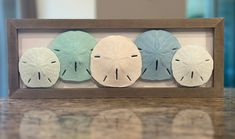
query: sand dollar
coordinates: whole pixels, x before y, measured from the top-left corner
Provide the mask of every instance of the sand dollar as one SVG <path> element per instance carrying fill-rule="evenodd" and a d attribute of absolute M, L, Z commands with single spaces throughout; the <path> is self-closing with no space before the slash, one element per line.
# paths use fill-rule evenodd
<path fill-rule="evenodd" d="M 99 41 L 93 51 L 91 55 L 91 73 L 94 79 L 99 83 L 104 86 L 115 87 L 124 87 L 132 85 L 139 77 L 141 73 L 141 68 L 142 64 L 140 52 L 138 50 L 135 44 L 129 39 L 125 37 L 121 36 L 108 36 Z"/>
<path fill-rule="evenodd" d="M 36 88 L 41 87 L 50 87 L 54 85 L 57 81 L 59 77 L 60 67 L 60 63 L 57 57 L 56 56 L 50 49 L 46 48 L 33 48 L 27 50 L 20 59 L 19 64 L 19 70 L 21 78 L 24 84 L 28 87 Z"/>
<path fill-rule="evenodd" d="M 179 49 L 174 56 L 172 60 L 172 65 L 173 75 L 175 79 L 180 85 L 190 87 L 199 86 L 205 84 L 210 78 L 212 74 L 213 66 L 213 60 L 211 56 L 203 47 L 197 46 L 186 46 Z"/>
<path fill-rule="evenodd" d="M 68 81 L 83 81 L 88 80 L 91 78 L 90 73 L 90 55 L 92 50 L 96 44 L 96 41 L 94 37 L 89 34 L 85 32 L 79 31 L 68 31 L 57 36 L 52 42 L 50 46 L 50 48 L 57 56 L 58 57 L 61 64 L 60 78 L 63 80 Z"/>
<path fill-rule="evenodd" d="M 135 43 L 140 51 L 141 52 L 143 64 L 142 69 L 142 73 L 141 78 L 145 80 L 164 80 L 171 79 L 172 77 L 171 62 L 172 58 L 176 51 L 178 49 L 181 47 L 176 37 L 175 37 L 169 32 L 161 30 L 151 30 L 145 32 L 141 34 L 136 38 Z"/>

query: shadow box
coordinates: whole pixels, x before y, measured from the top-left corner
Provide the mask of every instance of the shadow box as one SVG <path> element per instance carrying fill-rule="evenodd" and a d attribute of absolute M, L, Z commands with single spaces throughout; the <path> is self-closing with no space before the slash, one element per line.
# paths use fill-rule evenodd
<path fill-rule="evenodd" d="M 86 20 L 74 19 L 8 19 L 8 48 L 9 70 L 9 97 L 12 98 L 117 98 L 122 97 L 126 98 L 149 97 L 223 97 L 223 85 L 224 81 L 223 76 L 223 56 L 224 23 L 222 18 L 211 18 L 209 19 L 160 19 L 136 20 L 110 20 L 100 19 L 94 20 L 90 19 Z M 19 60 L 26 50 L 39 47 L 46 47 L 60 34 L 67 31 L 83 31 L 92 35 L 98 43 L 104 37 L 112 35 L 119 35 L 124 36 L 134 41 L 139 34 L 150 30 L 163 30 L 169 32 L 177 38 L 182 47 L 187 47 L 187 45 L 196 45 L 204 47 L 206 51 L 210 54 L 213 60 L 213 70 L 210 77 L 206 83 L 197 87 L 185 87 L 178 84 L 173 78 L 169 80 L 151 81 L 143 80 L 139 78 L 133 85 L 126 87 L 102 87 L 92 78 L 89 80 L 81 82 L 65 82 L 59 78 L 55 85 L 50 88 L 28 88 L 23 82 L 20 76 L 19 67 Z"/>

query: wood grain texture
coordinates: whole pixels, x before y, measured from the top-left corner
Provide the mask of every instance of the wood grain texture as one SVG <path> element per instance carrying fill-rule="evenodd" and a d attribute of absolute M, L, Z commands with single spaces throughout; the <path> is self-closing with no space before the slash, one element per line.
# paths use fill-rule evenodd
<path fill-rule="evenodd" d="M 126 29 L 131 28 L 129 29 L 138 28 L 156 28 L 160 29 L 181 28 L 214 28 L 224 19 L 220 18 L 199 18 L 197 19 L 94 19 L 96 20 L 90 19 L 39 19 L 10 19 L 9 21 L 13 23 L 15 27 L 22 30 L 23 29 L 66 29 L 64 30 L 73 29 L 85 29 L 83 28 L 90 29 Z"/>
<path fill-rule="evenodd" d="M 3 139 L 18 139 L 52 138 L 56 139 L 73 138 L 90 139 L 95 137 L 104 138 L 128 137 L 131 138 L 155 138 L 178 139 L 188 138 L 193 139 L 203 138 L 208 139 L 222 139 L 220 138 L 230 139 L 235 138 L 235 111 L 235 89 L 225 89 L 224 98 L 190 98 L 186 99 L 182 98 L 139 98 L 93 99 L 0 99 L 0 138 Z M 124 128 L 132 128 L 129 133 L 125 130 L 119 130 L 119 127 Z"/>
<path fill-rule="evenodd" d="M 8 38 L 9 72 L 9 96 L 12 98 L 118 98 L 120 97 L 125 98 L 154 97 L 188 97 L 186 98 L 195 97 L 223 97 L 223 25 L 223 18 L 212 18 L 210 19 L 153 19 L 145 20 L 141 19 L 125 20 L 89 20 L 67 19 L 22 19 L 18 20 L 16 19 L 12 19 L 8 20 Z M 135 88 L 90 88 L 68 89 L 51 88 L 49 89 L 24 89 L 20 88 L 20 81 L 18 69 L 19 54 L 18 43 L 18 32 L 30 30 L 39 31 L 66 30 L 75 30 L 78 29 L 93 29 L 97 30 L 108 29 L 174 29 L 213 29 L 214 39 L 214 65 L 213 80 L 213 87 L 207 88 Z"/>
<path fill-rule="evenodd" d="M 8 40 L 8 63 L 9 69 L 8 67 L 9 83 L 9 95 L 11 95 L 16 91 L 19 89 L 20 77 L 19 79 L 18 67 L 19 55 L 18 50 L 19 52 L 18 45 L 18 40 L 17 29 L 12 21 L 8 21 Z"/>

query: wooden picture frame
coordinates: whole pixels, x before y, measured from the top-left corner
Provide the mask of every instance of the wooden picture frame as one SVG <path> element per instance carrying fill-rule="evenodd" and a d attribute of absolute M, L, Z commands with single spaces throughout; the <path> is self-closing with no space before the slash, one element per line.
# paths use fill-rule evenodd
<path fill-rule="evenodd" d="M 9 70 L 9 97 L 12 98 L 106 98 L 123 97 L 127 98 L 132 97 L 223 97 L 223 82 L 224 84 L 223 71 L 224 64 L 223 57 L 223 44 L 224 18 L 212 18 L 210 19 L 162 19 L 140 20 L 90 20 L 68 19 L 20 19 L 22 20 L 12 19 L 8 20 L 8 48 Z M 213 29 L 213 55 L 214 63 L 213 78 L 213 82 L 212 87 L 206 88 L 188 88 L 184 87 L 174 88 L 67 88 L 69 89 L 63 88 L 36 89 L 26 88 L 20 88 L 20 78 L 18 70 L 19 53 L 18 42 L 18 35 L 19 31 L 26 30 L 36 30 L 40 31 L 45 30 L 64 30 L 87 29 L 136 29 L 141 29 Z"/>

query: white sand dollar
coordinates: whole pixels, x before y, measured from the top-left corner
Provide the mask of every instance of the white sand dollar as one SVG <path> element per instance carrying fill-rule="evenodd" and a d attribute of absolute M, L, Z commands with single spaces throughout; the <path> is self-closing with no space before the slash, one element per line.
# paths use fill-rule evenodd
<path fill-rule="evenodd" d="M 132 85 L 136 80 L 140 77 L 141 73 L 142 64 L 141 55 L 138 49 L 134 43 L 129 39 L 125 37 L 121 36 L 108 36 L 99 41 L 96 46 L 92 52 L 91 57 L 91 73 L 93 78 L 99 83 L 104 86 L 115 87 L 124 87 Z"/>
<path fill-rule="evenodd" d="M 172 60 L 172 67 L 173 75 L 175 79 L 180 85 L 189 87 L 193 87 L 202 85 L 206 83 L 210 78 L 212 74 L 213 66 L 213 60 L 211 56 L 203 47 L 197 46 L 186 46 L 179 49 L 174 56 Z"/>
<path fill-rule="evenodd" d="M 33 48 L 26 51 L 21 58 L 19 62 L 19 70 L 21 78 L 24 84 L 28 87 L 36 88 L 43 87 L 50 87 L 54 85 L 57 81 L 59 77 L 60 68 L 60 64 L 58 59 L 57 57 L 50 49 L 46 48 Z"/>

